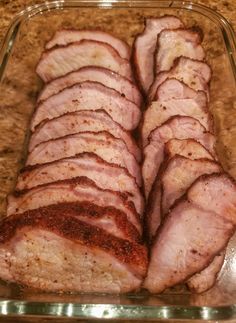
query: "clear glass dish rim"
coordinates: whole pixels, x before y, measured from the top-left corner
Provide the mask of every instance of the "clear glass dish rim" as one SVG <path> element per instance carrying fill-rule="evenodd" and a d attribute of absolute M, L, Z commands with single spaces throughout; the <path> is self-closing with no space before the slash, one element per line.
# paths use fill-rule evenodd
<path fill-rule="evenodd" d="M 125 319 L 166 320 L 227 320 L 236 319 L 236 299 L 235 304 L 223 306 L 196 306 L 170 305 L 166 306 L 142 305 L 101 304 L 89 304 L 65 302 L 47 302 L 18 300 L 2 298 L 0 301 L 0 316 L 35 317 L 43 317 L 87 319 L 112 319 L 127 320 Z M 188 1 L 150 0 L 151 1 L 139 0 L 66 0 L 56 0 L 25 7 L 27 8 L 17 14 L 10 24 L 4 38 L 0 48 L 0 84 L 3 79 L 4 72 L 16 40 L 20 27 L 25 21 L 39 14 L 60 9 L 87 8 L 91 7 L 100 8 L 166 8 L 185 9 L 205 15 L 209 19 L 213 20 L 220 26 L 235 81 L 236 83 L 236 37 L 232 26 L 222 15 L 205 6 Z"/>

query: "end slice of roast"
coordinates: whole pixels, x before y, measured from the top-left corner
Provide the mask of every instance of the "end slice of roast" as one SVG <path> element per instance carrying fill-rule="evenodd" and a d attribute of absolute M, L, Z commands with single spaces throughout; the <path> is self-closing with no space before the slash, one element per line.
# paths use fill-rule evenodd
<path fill-rule="evenodd" d="M 143 245 L 116 237 L 99 228 L 86 223 L 73 216 L 65 215 L 60 211 L 51 216 L 49 211 L 38 209 L 6 218 L 0 223 L 0 249 L 1 279 L 45 291 L 68 292 L 93 292 L 120 293 L 138 290 L 145 275 L 147 266 L 147 251 Z"/>
<path fill-rule="evenodd" d="M 127 130 L 131 130 L 137 127 L 141 117 L 141 112 L 138 106 L 124 97 L 118 92 L 99 83 L 95 82 L 88 82 L 90 81 L 76 84 L 69 88 L 67 88 L 45 100 L 38 105 L 31 121 L 31 130 L 34 131 L 36 126 L 45 120 L 57 117 L 69 112 L 73 112 L 83 110 L 91 110 L 93 111 L 102 109 L 106 111 L 112 118 L 115 121 Z"/>
<path fill-rule="evenodd" d="M 69 179 L 80 176 L 84 176 L 94 181 L 96 185 L 103 189 L 109 189 L 123 193 L 127 193 L 128 200 L 133 202 L 138 213 L 142 216 L 144 207 L 144 199 L 141 192 L 134 179 L 125 168 L 116 165 L 108 163 L 93 153 L 82 153 L 75 156 L 51 162 L 33 166 L 29 166 L 22 170 L 18 177 L 16 188 L 18 190 L 23 190 L 30 189 L 36 186 L 57 181 L 60 180 Z"/>
<path fill-rule="evenodd" d="M 171 210 L 159 231 L 153 244 L 151 251 L 151 260 L 149 266 L 147 277 L 143 286 L 153 293 L 159 293 L 170 287 L 185 281 L 208 266 L 219 252 L 225 248 L 229 240 L 235 232 L 236 222 L 236 184 L 225 173 L 220 174 L 213 174 L 200 177 L 188 190 L 185 197 Z"/>
<path fill-rule="evenodd" d="M 17 213 L 22 213 L 26 211 L 49 205 L 72 202 L 84 202 L 86 201 L 103 207 L 112 206 L 125 213 L 128 219 L 137 229 L 141 234 L 141 227 L 140 218 L 132 202 L 128 201 L 127 195 L 122 193 L 109 190 L 105 190 L 100 188 L 91 180 L 85 177 L 77 177 L 72 179 L 64 180 L 38 186 L 26 191 L 17 192 L 8 196 L 7 216 Z"/>
<path fill-rule="evenodd" d="M 182 21 L 178 18 L 174 16 L 165 16 L 157 18 L 147 18 L 145 21 L 145 28 L 143 32 L 137 36 L 134 42 L 133 49 L 133 59 L 135 67 L 135 72 L 140 86 L 143 90 L 143 92 L 147 93 L 149 88 L 153 81 L 154 77 L 154 53 L 156 48 L 157 36 L 163 29 L 173 29 L 177 28 L 184 27 Z"/>
<path fill-rule="evenodd" d="M 199 123 L 199 121 L 193 118 L 184 116 L 177 116 L 169 119 L 163 124 L 159 127 L 155 128 L 151 133 L 149 137 L 149 143 L 144 149 L 144 161 L 142 167 L 142 173 L 144 182 L 145 192 L 146 197 L 148 197 L 150 191 L 164 157 L 164 147 L 165 143 L 174 138 L 179 139 L 194 139 L 201 143 L 211 154 L 215 155 L 214 148 L 215 142 L 215 138 L 211 133 L 207 132 L 205 128 Z"/>
<path fill-rule="evenodd" d="M 209 100 L 209 91 L 208 84 L 211 78 L 212 71 L 210 67 L 207 63 L 182 56 L 178 58 L 174 61 L 173 65 L 169 71 L 161 72 L 157 74 L 148 94 L 149 101 L 155 100 L 157 89 L 165 80 L 170 78 L 174 78 L 180 81 L 182 81 L 191 88 L 197 91 L 204 91 L 207 95 Z"/>
<path fill-rule="evenodd" d="M 205 59 L 205 54 L 203 49 L 201 45 L 202 39 L 202 32 L 198 29 L 177 29 L 173 30 L 167 29 L 161 32 L 158 37 L 157 44 L 156 58 L 155 63 L 155 67 L 156 73 L 169 70 L 172 66 L 176 58 L 183 56 L 194 59 L 201 60 Z"/>
<path fill-rule="evenodd" d="M 40 144 L 34 148 L 27 158 L 26 165 L 44 164 L 45 163 L 50 162 L 68 157 L 71 157 L 77 154 L 85 152 L 91 152 L 96 154 L 107 162 L 116 164 L 127 169 L 130 174 L 135 178 L 138 185 L 141 186 L 142 181 L 140 167 L 135 158 L 128 150 L 126 145 L 123 140 L 116 138 L 106 131 L 100 132 L 83 132 L 47 141 Z"/>
<path fill-rule="evenodd" d="M 103 31 L 97 30 L 75 30 L 63 29 L 57 31 L 52 38 L 46 45 L 46 49 L 49 49 L 55 46 L 63 46 L 76 42 L 83 40 L 91 40 L 96 41 L 103 42 L 113 47 L 119 54 L 123 58 L 130 60 L 130 48 L 128 44 L 124 41 L 116 37 L 109 33 Z"/>
<path fill-rule="evenodd" d="M 36 69 L 37 73 L 44 82 L 48 82 L 85 66 L 98 66 L 107 68 L 131 80 L 133 80 L 132 72 L 129 60 L 121 58 L 118 52 L 111 46 L 103 42 L 91 40 L 80 40 L 82 41 L 72 43 L 67 45 L 50 49 L 44 52 L 41 57 Z"/>
<path fill-rule="evenodd" d="M 153 101 L 144 113 L 142 128 L 142 143 L 144 148 L 148 142 L 148 137 L 151 131 L 169 119 L 169 118 L 177 115 L 182 116 L 188 116 L 193 117 L 199 121 L 208 131 L 211 131 L 213 127 L 213 123 L 211 114 L 209 112 L 207 105 L 207 98 L 204 92 L 200 91 L 195 91 L 187 86 L 182 82 L 175 79 L 168 79 L 159 86 L 157 91 L 159 95 L 158 101 Z"/>
<path fill-rule="evenodd" d="M 56 139 L 60 137 L 77 133 L 81 132 L 92 131 L 92 132 L 107 131 L 117 138 L 122 139 L 125 143 L 130 153 L 134 155 L 138 162 L 142 161 L 141 160 L 141 152 L 135 141 L 132 137 L 130 133 L 121 127 L 117 122 L 113 121 L 111 117 L 103 110 L 98 110 L 94 111 L 88 110 L 83 110 L 75 112 L 67 113 L 63 115 L 41 123 L 32 134 L 29 145 L 29 153 L 39 144 L 43 142 L 47 141 L 51 139 Z"/>
<path fill-rule="evenodd" d="M 140 107 L 142 104 L 142 97 L 136 85 L 126 78 L 117 73 L 106 68 L 95 66 L 86 66 L 74 71 L 69 73 L 64 76 L 57 78 L 50 82 L 45 85 L 38 98 L 38 102 L 45 100 L 51 96 L 56 94 L 61 91 L 67 87 L 70 87 L 77 83 L 88 81 L 98 82 L 106 86 L 115 90 L 126 97 L 129 100 L 135 103 Z"/>

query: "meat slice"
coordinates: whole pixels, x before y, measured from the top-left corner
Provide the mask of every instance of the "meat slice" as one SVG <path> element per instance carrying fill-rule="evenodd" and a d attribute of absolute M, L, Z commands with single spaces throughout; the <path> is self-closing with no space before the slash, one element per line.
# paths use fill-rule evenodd
<path fill-rule="evenodd" d="M 134 62 L 136 75 L 139 83 L 144 92 L 147 93 L 149 88 L 153 82 L 154 78 L 154 54 L 156 47 L 157 39 L 157 35 L 164 29 L 172 29 L 184 27 L 184 26 L 180 19 L 174 16 L 164 16 L 157 18 L 147 18 L 145 21 L 145 28 L 143 32 L 137 36 L 134 42 L 133 51 L 133 60 Z"/>
<path fill-rule="evenodd" d="M 192 160 L 176 154 L 174 157 L 168 160 L 164 159 L 153 185 L 149 196 L 148 203 L 149 207 L 146 213 L 146 217 L 149 239 L 152 240 L 162 220 L 176 201 L 182 196 L 196 179 L 201 175 L 214 173 L 222 171 L 222 170 L 219 164 L 205 158 Z"/>
<path fill-rule="evenodd" d="M 30 189 L 36 186 L 61 180 L 68 179 L 80 176 L 84 176 L 94 181 L 96 185 L 103 189 L 108 189 L 120 192 L 127 193 L 128 199 L 133 202 L 138 213 L 142 216 L 144 207 L 144 200 L 139 188 L 136 183 L 134 178 L 129 174 L 125 168 L 112 164 L 108 163 L 93 153 L 83 153 L 76 156 L 59 160 L 49 163 L 45 163 L 40 165 L 30 166 L 22 170 L 18 177 L 16 188 L 18 190 Z"/>
<path fill-rule="evenodd" d="M 158 172 L 164 156 L 164 147 L 165 143 L 174 138 L 179 139 L 194 139 L 201 143 L 205 148 L 209 150 L 211 154 L 215 155 L 214 150 L 215 138 L 211 133 L 207 132 L 205 128 L 199 123 L 199 121 L 193 118 L 184 116 L 178 116 L 168 119 L 164 124 L 157 128 L 152 131 L 149 137 L 149 143 L 144 149 L 144 162 L 142 167 L 142 171 L 144 183 L 146 197 L 148 197 L 150 191 L 153 183 Z"/>
<path fill-rule="evenodd" d="M 148 137 L 151 131 L 166 121 L 171 117 L 176 115 L 193 117 L 199 121 L 209 132 L 213 127 L 212 122 L 212 118 L 207 107 L 207 98 L 204 92 L 201 91 L 197 92 L 191 89 L 183 83 L 177 80 L 173 79 L 169 79 L 162 83 L 158 89 L 158 93 L 160 93 L 160 99 L 151 103 L 151 104 L 144 113 L 142 129 L 142 140 L 143 146 L 146 146 L 148 142 Z M 164 99 L 166 95 L 167 99 Z"/>
<path fill-rule="evenodd" d="M 176 155 L 180 155 L 190 159 L 194 159 L 205 158 L 212 160 L 214 159 L 213 157 L 205 147 L 195 140 L 191 139 L 170 139 L 165 145 L 164 152 L 166 161 Z"/>
<path fill-rule="evenodd" d="M 156 73 L 169 70 L 172 66 L 176 58 L 183 56 L 194 59 L 199 60 L 203 60 L 205 56 L 204 50 L 201 45 L 202 39 L 202 32 L 199 28 L 197 29 L 191 28 L 193 29 L 187 29 L 163 30 L 159 35 L 157 41 L 157 49 L 155 63 L 155 67 Z"/>
<path fill-rule="evenodd" d="M 215 283 L 217 276 L 221 269 L 224 262 L 225 254 L 225 250 L 216 255 L 215 257 L 209 266 L 204 269 L 200 272 L 191 277 L 187 282 L 187 284 L 191 291 L 195 292 L 196 293 L 202 293 L 206 291 L 212 287 Z"/>
<path fill-rule="evenodd" d="M 61 203 L 52 205 L 45 206 L 38 209 L 41 214 L 47 214 L 51 217 L 53 217 L 60 213 L 62 217 L 68 216 L 69 217 L 75 217 L 81 221 L 88 224 L 102 229 L 108 233 L 116 237 L 134 242 L 142 243 L 140 234 L 132 223 L 128 221 L 126 214 L 117 209 L 113 207 L 102 207 L 92 203 L 84 201 L 84 202 Z"/>
<path fill-rule="evenodd" d="M 121 293 L 138 290 L 146 272 L 147 264 L 147 251 L 143 245 L 113 236 L 102 229 L 85 223 L 73 216 L 65 215 L 60 211 L 51 216 L 49 210 L 38 209 L 6 218 L 0 223 L 0 249 L 1 279 L 38 289 L 44 291 Z"/>
<path fill-rule="evenodd" d="M 47 141 L 40 144 L 34 148 L 27 158 L 26 165 L 44 164 L 45 163 L 50 162 L 68 157 L 71 157 L 77 154 L 85 152 L 92 152 L 96 154 L 107 162 L 116 164 L 127 169 L 130 174 L 135 178 L 138 185 L 141 186 L 141 174 L 139 165 L 133 155 L 128 150 L 123 140 L 116 138 L 104 130 L 103 132 L 83 132 L 76 134 L 70 135 L 56 139 Z"/>
<path fill-rule="evenodd" d="M 138 89 L 135 84 L 128 79 L 115 72 L 105 68 L 96 66 L 85 66 L 76 71 L 68 73 L 64 76 L 57 78 L 49 83 L 45 84 L 45 85 L 38 98 L 38 102 L 46 99 L 51 96 L 56 94 L 67 87 L 70 87 L 77 83 L 88 81 L 98 82 L 106 86 L 115 90 L 126 97 L 129 100 L 135 103 L 136 105 L 141 106 L 142 102 L 142 97 Z"/>
<path fill-rule="evenodd" d="M 52 38 L 46 45 L 46 49 L 49 49 L 57 45 L 59 46 L 63 46 L 76 42 L 83 40 L 91 40 L 96 41 L 103 42 L 113 47 L 119 54 L 123 58 L 130 60 L 130 48 L 128 44 L 124 41 L 106 32 L 98 30 L 69 30 L 63 29 L 57 31 Z"/>
<path fill-rule="evenodd" d="M 233 222 L 235 222 L 235 206 L 236 208 L 235 199 L 236 198 L 235 191 L 235 181 L 230 178 L 230 177 L 223 173 L 224 174 L 219 174 L 205 175 L 201 176 L 197 182 L 189 189 L 188 194 L 188 198 L 191 203 L 195 203 L 201 208 L 207 211 L 211 212 L 212 209 L 218 216 L 222 216 L 223 212 L 226 220 Z M 208 199 L 204 198 L 208 195 Z M 205 194 L 201 194 L 202 191 Z"/>
<path fill-rule="evenodd" d="M 30 138 L 29 149 L 30 152 L 39 144 L 46 141 L 64 136 L 81 132 L 89 131 L 96 132 L 103 131 L 107 131 L 117 138 L 122 139 L 125 143 L 130 153 L 132 153 L 139 162 L 141 161 L 141 152 L 135 141 L 129 132 L 125 130 L 117 123 L 103 110 L 89 111 L 91 110 L 82 110 L 80 111 L 68 113 L 56 118 L 43 122 L 37 127 L 35 131 Z"/>
<path fill-rule="evenodd" d="M 200 176 L 204 174 L 208 174 L 215 173 L 222 171 L 221 167 L 218 163 L 205 159 L 197 159 L 193 160 L 177 155 L 169 160 L 164 169 L 160 175 L 160 178 L 162 186 L 162 213 L 163 215 L 167 214 L 169 210 L 176 200 L 181 197 L 196 179 Z"/>
<path fill-rule="evenodd" d="M 211 78 L 211 74 L 212 74 L 210 66 L 207 63 L 182 56 L 178 58 L 174 61 L 173 65 L 169 71 L 160 72 L 156 75 L 155 80 L 150 88 L 148 95 L 150 101 L 155 100 L 157 88 L 167 79 L 172 78 L 182 81 L 191 88 L 197 91 L 204 91 L 207 95 L 209 100 L 209 91 L 208 84 Z"/>
<path fill-rule="evenodd" d="M 168 288 L 186 280 L 193 275 L 201 271 L 208 266 L 219 252 L 225 248 L 229 240 L 235 231 L 236 223 L 236 184 L 225 174 L 213 174 L 200 177 L 189 189 L 186 195 L 171 211 L 164 222 L 157 235 L 151 250 L 151 260 L 149 266 L 147 277 L 143 286 L 153 293 L 159 293 Z"/>
<path fill-rule="evenodd" d="M 131 130 L 137 127 L 141 116 L 141 112 L 138 106 L 124 97 L 116 91 L 96 82 L 82 82 L 84 83 L 79 83 L 69 88 L 65 89 L 44 101 L 38 105 L 31 121 L 31 130 L 34 131 L 36 126 L 41 122 L 47 119 L 52 119 L 69 112 L 73 112 L 83 110 L 91 110 L 93 111 L 103 109 L 112 117 L 112 119 L 118 123 L 127 130 Z"/>
<path fill-rule="evenodd" d="M 109 190 L 104 190 L 100 188 L 91 180 L 85 177 L 77 177 L 72 179 L 64 180 L 38 186 L 29 190 L 18 192 L 8 196 L 7 216 L 11 215 L 15 213 L 22 213 L 26 211 L 49 205 L 72 202 L 81 202 L 88 201 L 86 202 L 97 204 L 98 206 L 105 207 L 109 206 L 114 207 L 125 213 L 128 219 L 137 229 L 141 234 L 141 229 L 140 218 L 136 211 L 132 202 L 128 201 L 127 195 Z"/>
<path fill-rule="evenodd" d="M 121 58 L 118 52 L 111 46 L 103 42 L 88 40 L 81 40 L 81 41 L 72 43 L 62 47 L 53 48 L 44 52 L 41 57 L 36 69 L 37 73 L 44 82 L 49 82 L 68 73 L 79 69 L 85 66 L 100 66 L 111 70 L 133 81 L 131 66 L 130 66 L 129 60 Z"/>

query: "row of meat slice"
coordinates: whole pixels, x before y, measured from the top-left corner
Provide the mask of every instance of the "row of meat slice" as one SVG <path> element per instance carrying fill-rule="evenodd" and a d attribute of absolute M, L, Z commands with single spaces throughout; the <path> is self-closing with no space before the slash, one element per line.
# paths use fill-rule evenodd
<path fill-rule="evenodd" d="M 147 204 L 145 214 L 145 225 L 151 250 L 149 267 L 147 276 L 144 282 L 144 287 L 153 293 L 159 293 L 179 283 L 186 282 L 189 288 L 194 291 L 200 293 L 212 287 L 222 266 L 224 259 L 225 248 L 229 239 L 235 231 L 236 208 L 236 187 L 234 181 L 224 174 L 215 154 L 215 138 L 213 134 L 213 120 L 208 108 L 208 103 L 210 99 L 209 86 L 212 72 L 210 67 L 204 60 L 205 54 L 201 44 L 203 34 L 199 28 L 184 29 L 184 25 L 178 18 L 171 16 L 165 16 L 157 19 L 152 18 L 147 19 L 144 32 L 135 39 L 133 55 L 138 79 L 143 91 L 147 96 L 147 106 L 144 112 L 141 127 L 142 144 L 144 156 L 142 167 L 142 173 Z M 223 217 L 230 216 L 229 223 Z M 221 193 L 225 196 L 224 200 L 220 200 Z M 200 204 L 199 200 L 204 201 L 204 206 Z M 217 210 L 222 208 L 222 214 Z M 209 226 L 209 233 L 205 232 Z"/>
<path fill-rule="evenodd" d="M 0 233 L 0 257 L 3 267 L 1 278 L 48 291 L 115 292 L 127 292 L 139 289 L 147 270 L 147 251 L 142 238 L 143 231 L 142 220 L 144 209 L 144 198 L 141 190 L 142 182 L 140 166 L 141 158 L 141 151 L 130 131 L 138 126 L 141 116 L 142 97 L 137 87 L 133 82 L 129 47 L 126 43 L 107 33 L 98 31 L 75 31 L 63 30 L 57 32 L 48 43 L 37 67 L 37 72 L 45 83 L 37 101 L 37 105 L 30 124 L 31 133 L 26 164 L 19 174 L 15 192 L 8 197 L 7 217 L 1 224 Z"/>

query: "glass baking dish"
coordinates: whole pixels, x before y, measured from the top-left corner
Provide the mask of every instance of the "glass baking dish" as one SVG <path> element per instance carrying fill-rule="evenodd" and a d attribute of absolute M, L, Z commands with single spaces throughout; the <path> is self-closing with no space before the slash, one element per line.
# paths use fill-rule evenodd
<path fill-rule="evenodd" d="M 171 14 L 181 17 L 187 26 L 199 25 L 203 30 L 205 35 L 203 44 L 207 54 L 207 59 L 213 70 L 213 76 L 211 84 L 211 99 L 210 108 L 214 117 L 219 158 L 224 167 L 236 179 L 236 43 L 234 34 L 231 26 L 222 16 L 206 7 L 189 2 L 175 1 L 98 1 L 54 1 L 29 7 L 15 17 L 8 30 L 0 50 L 0 180 L 0 215 L 4 216 L 6 195 L 12 190 L 18 172 L 24 160 L 24 148 L 27 141 L 27 126 L 35 104 L 35 100 L 42 85 L 35 72 L 35 68 L 45 43 L 58 28 L 100 28 L 126 40 L 131 44 L 135 35 L 142 30 L 144 18 L 150 16 L 159 16 L 165 14 Z M 183 287 L 176 288 L 160 295 L 150 295 L 146 292 L 124 295 L 113 295 L 83 294 L 71 295 L 45 294 L 22 288 L 18 286 L 0 283 L 0 316 L 33 317 L 41 321 L 47 318 L 63 318 L 67 321 L 75 319 L 101 319 L 133 320 L 138 319 L 143 321 L 185 320 L 189 322 L 193 320 L 236 320 L 236 235 L 228 244 L 226 259 L 216 284 L 211 290 L 200 295 L 191 294 Z"/>

